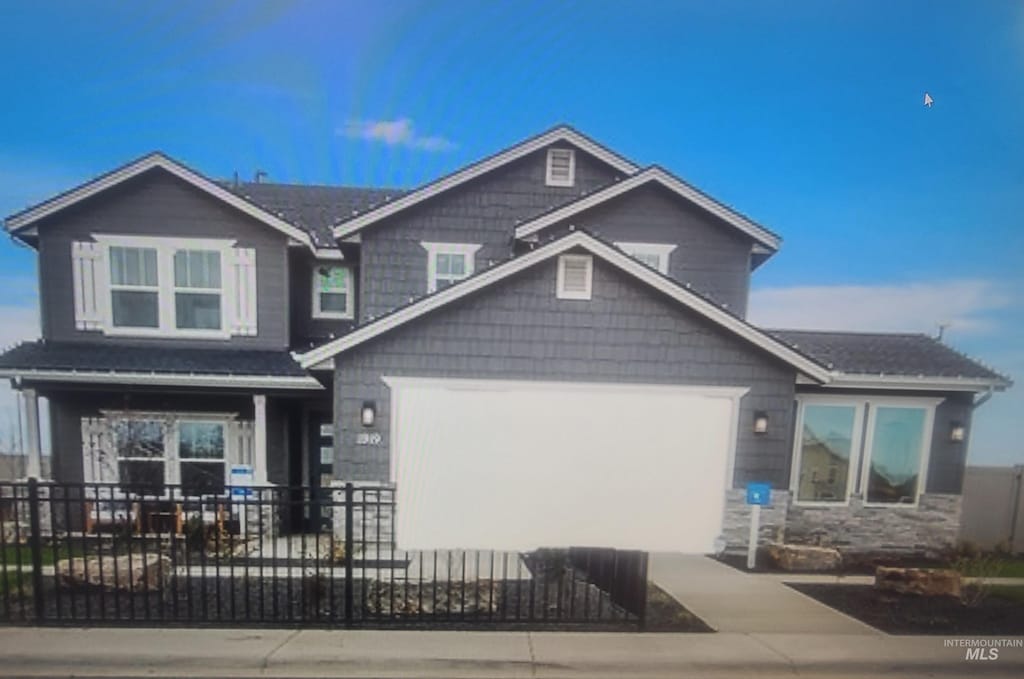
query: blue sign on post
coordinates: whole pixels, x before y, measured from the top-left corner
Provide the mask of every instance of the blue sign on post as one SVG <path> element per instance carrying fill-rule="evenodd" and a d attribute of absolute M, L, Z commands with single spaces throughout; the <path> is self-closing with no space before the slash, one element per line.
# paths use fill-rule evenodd
<path fill-rule="evenodd" d="M 769 506 L 771 501 L 771 484 L 762 482 L 749 482 L 746 488 L 746 503 L 750 505 Z"/>
<path fill-rule="evenodd" d="M 251 465 L 233 465 L 229 472 L 231 491 L 232 497 L 249 497 L 253 496 L 253 469 Z"/>

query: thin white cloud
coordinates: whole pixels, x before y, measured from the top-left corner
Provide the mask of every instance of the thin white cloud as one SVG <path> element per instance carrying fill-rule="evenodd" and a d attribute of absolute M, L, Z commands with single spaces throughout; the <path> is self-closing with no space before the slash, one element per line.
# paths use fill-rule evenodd
<path fill-rule="evenodd" d="M 749 320 L 758 325 L 779 328 L 881 331 L 910 331 L 932 333 L 943 323 L 958 334 L 980 334 L 992 332 L 998 325 L 992 313 L 1008 306 L 1012 298 L 991 281 L 971 279 L 884 285 L 853 285 L 765 288 L 751 291 Z"/>
<path fill-rule="evenodd" d="M 400 118 L 392 120 L 355 120 L 347 122 L 338 132 L 345 137 L 370 141 L 385 144 L 389 146 L 402 146 L 414 149 L 428 151 L 445 151 L 455 148 L 456 144 L 443 136 L 435 135 L 421 135 L 416 129 L 412 120 L 408 118 Z"/>

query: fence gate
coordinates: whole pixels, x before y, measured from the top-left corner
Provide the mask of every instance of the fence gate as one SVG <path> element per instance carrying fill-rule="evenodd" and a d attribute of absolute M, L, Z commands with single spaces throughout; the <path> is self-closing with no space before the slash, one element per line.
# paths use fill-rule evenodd
<path fill-rule="evenodd" d="M 332 492 L 312 494 L 309 488 L 224 489 L 220 494 L 195 496 L 183 486 L 130 487 L 106 483 L 64 484 L 32 481 L 0 484 L 0 620 L 10 624 L 308 625 L 350 627 L 643 629 L 646 611 L 647 553 L 588 549 L 546 549 L 527 553 L 472 550 L 401 551 L 394 544 L 395 507 L 394 488 L 338 486 Z M 325 517 L 316 532 L 287 533 L 304 515 Z"/>

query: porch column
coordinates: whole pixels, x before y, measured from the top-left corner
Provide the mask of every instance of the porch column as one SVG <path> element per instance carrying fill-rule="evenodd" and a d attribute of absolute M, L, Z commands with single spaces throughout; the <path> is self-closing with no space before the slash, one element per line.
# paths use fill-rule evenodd
<path fill-rule="evenodd" d="M 21 394 L 24 404 L 26 427 L 26 477 L 40 479 L 42 470 L 40 427 L 39 420 L 38 397 L 36 390 L 32 389 L 22 389 Z"/>
<path fill-rule="evenodd" d="M 254 420 L 253 471 L 255 486 L 264 486 L 268 484 L 267 469 L 267 441 L 266 398 L 265 394 L 255 394 L 253 398 L 255 415 Z"/>

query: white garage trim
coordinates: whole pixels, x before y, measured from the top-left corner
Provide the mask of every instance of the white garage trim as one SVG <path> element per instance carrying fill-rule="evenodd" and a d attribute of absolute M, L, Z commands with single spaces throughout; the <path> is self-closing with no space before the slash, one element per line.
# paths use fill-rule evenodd
<path fill-rule="evenodd" d="M 468 391 L 481 390 L 498 390 L 502 391 L 515 390 L 525 391 L 544 390 L 579 391 L 612 391 L 628 393 L 658 392 L 726 398 L 740 398 L 750 390 L 745 387 L 686 385 L 677 385 L 634 383 L 563 381 L 505 380 L 458 378 L 381 376 L 382 381 L 391 388 L 412 387 L 437 387 Z"/>

